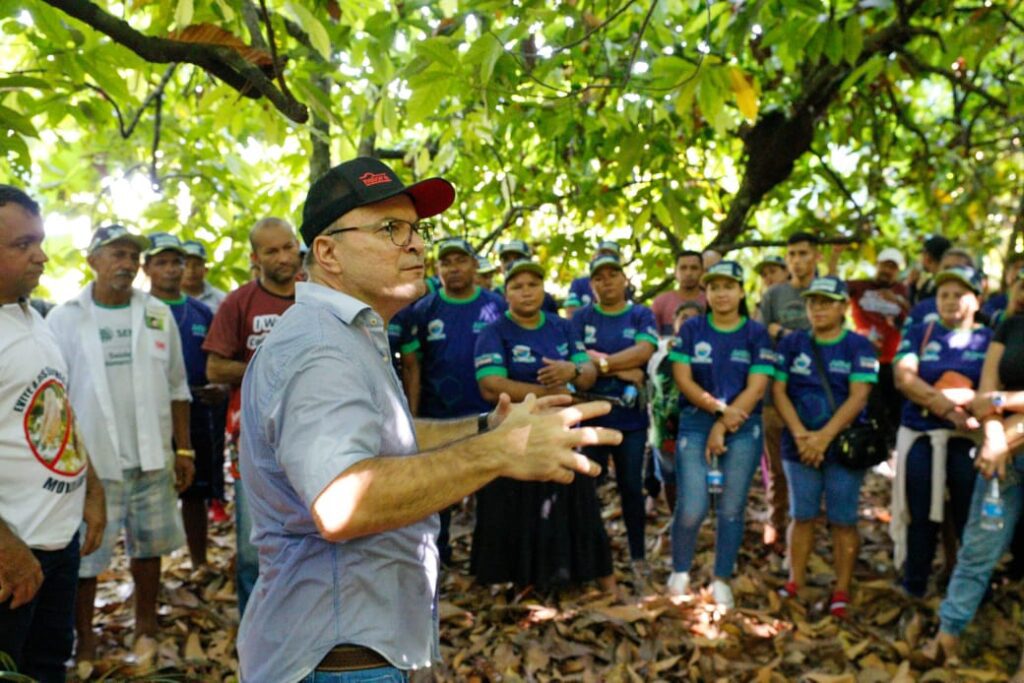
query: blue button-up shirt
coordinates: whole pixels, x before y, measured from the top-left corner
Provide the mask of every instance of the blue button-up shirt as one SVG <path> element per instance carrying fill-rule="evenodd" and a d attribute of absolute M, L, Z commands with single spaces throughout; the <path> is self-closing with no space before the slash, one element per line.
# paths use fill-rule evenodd
<path fill-rule="evenodd" d="M 357 299 L 318 284 L 298 283 L 295 304 L 281 317 L 250 363 L 242 385 L 242 421 L 240 467 L 252 511 L 252 538 L 259 551 L 259 577 L 241 623 L 238 646 L 243 680 L 251 682 L 294 682 L 309 674 L 334 645 L 349 643 L 372 648 L 401 670 L 426 666 L 438 656 L 436 602 L 438 559 L 435 543 L 438 521 L 436 514 L 406 527 L 338 543 L 327 542 L 317 531 L 310 508 L 320 493 L 343 472 L 365 458 L 405 456 L 418 452 L 413 421 L 393 365 L 382 317 Z"/>

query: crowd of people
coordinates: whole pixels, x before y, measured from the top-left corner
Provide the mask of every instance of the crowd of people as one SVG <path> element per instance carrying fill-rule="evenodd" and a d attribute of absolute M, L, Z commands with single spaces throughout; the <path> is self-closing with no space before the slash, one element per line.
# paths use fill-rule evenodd
<path fill-rule="evenodd" d="M 299 235 L 285 219 L 264 217 L 249 232 L 255 279 L 227 295 L 207 283 L 207 245 L 163 232 L 141 236 L 117 224 L 97 229 L 86 251 L 92 278 L 78 296 L 55 307 L 30 299 L 46 263 L 41 207 L 20 189 L 0 184 L 0 400 L 0 457 L 7 473 L 0 482 L 0 650 L 40 681 L 63 680 L 66 660 L 95 658 L 98 638 L 93 625 L 97 583 L 122 537 L 134 584 L 135 640 L 156 635 L 161 558 L 186 544 L 197 583 L 208 579 L 208 518 L 226 501 L 225 470 L 233 484 L 241 666 L 245 680 L 312 680 L 310 672 L 394 668 L 397 679 L 438 657 L 421 633 L 437 631 L 430 610 L 372 619 L 436 600 L 436 564 L 452 572 L 451 515 L 471 495 L 474 526 L 468 570 L 479 583 L 546 589 L 592 581 L 619 599 L 656 590 L 683 599 L 696 593 L 697 574 L 708 577 L 710 598 L 726 610 L 736 605 L 732 590 L 757 471 L 767 488 L 763 544 L 787 560 L 782 599 L 801 601 L 818 522 L 830 528 L 835 579 L 827 610 L 838 620 L 849 616 L 859 544 L 860 491 L 866 472 L 892 454 L 891 537 L 902 590 L 914 598 L 944 593 L 930 657 L 952 658 L 1006 550 L 1024 565 L 1024 544 L 1013 540 L 1024 502 L 1024 463 L 1012 457 L 1024 440 L 1024 282 L 1016 256 L 992 293 L 976 256 L 937 235 L 924 241 L 918 268 L 894 247 L 879 250 L 872 279 L 843 280 L 823 258 L 820 236 L 802 231 L 788 237 L 783 254 L 683 252 L 675 257 L 675 286 L 644 306 L 628 277 L 629 257 L 615 241 L 601 240 L 561 306 L 552 294 L 548 272 L 522 239 L 498 244 L 495 266 L 462 237 L 440 237 L 426 220 L 451 205 L 455 190 L 440 178 L 406 186 L 381 162 L 359 158 L 336 167 L 309 190 Z M 647 560 L 649 506 L 662 495 L 672 514 L 670 568 L 653 567 Z M 598 485 L 613 476 L 631 572 L 617 576 Z M 696 567 L 699 531 L 714 508 L 714 566 Z M 862 459 L 867 431 L 884 441 L 882 458 Z M 945 555 L 942 572 L 935 572 L 940 538 Z M 141 267 L 149 290 L 135 285 Z"/>

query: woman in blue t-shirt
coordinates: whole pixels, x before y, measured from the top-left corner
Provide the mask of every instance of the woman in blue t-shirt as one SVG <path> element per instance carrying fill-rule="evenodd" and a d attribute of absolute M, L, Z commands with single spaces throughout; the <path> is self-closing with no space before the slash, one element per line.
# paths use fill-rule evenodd
<path fill-rule="evenodd" d="M 938 538 L 946 509 L 950 512 L 957 539 L 961 537 L 968 515 L 975 479 L 973 458 L 980 424 L 968 411 L 980 381 L 985 356 L 994 332 L 974 321 L 980 305 L 981 277 L 974 269 L 960 267 L 942 271 L 935 276 L 938 321 L 914 325 L 904 336 L 894 361 L 896 386 L 906 397 L 897 444 L 897 464 L 894 482 L 891 531 L 893 537 L 896 567 L 903 565 L 902 588 L 915 597 L 925 596 Z"/>
<path fill-rule="evenodd" d="M 670 595 L 685 595 L 690 588 L 690 572 L 696 550 L 699 529 L 708 512 L 710 499 L 708 475 L 710 469 L 721 474 L 721 493 L 717 494 L 717 533 L 712 594 L 718 604 L 729 609 L 735 602 L 728 581 L 732 576 L 742 540 L 747 499 L 754 472 L 759 463 L 762 446 L 761 402 L 773 371 L 774 353 L 765 327 L 748 319 L 744 299 L 743 270 L 735 261 L 721 261 L 710 267 L 703 277 L 710 313 L 683 323 L 670 354 L 675 379 L 680 392 L 680 424 L 676 458 L 677 498 L 672 534 L 673 570 L 667 584 Z"/>
<path fill-rule="evenodd" d="M 626 393 L 632 386 L 632 404 L 615 406 L 609 415 L 590 421 L 593 425 L 618 429 L 624 436 L 618 446 L 603 446 L 584 449 L 586 455 L 606 469 L 609 457 L 614 458 L 617 487 L 622 501 L 622 507 L 635 583 L 645 584 L 645 509 L 643 471 L 648 422 L 646 410 L 636 401 L 637 391 L 643 388 L 645 377 L 644 368 L 657 347 L 658 342 L 654 316 L 647 307 L 629 302 L 627 298 L 627 281 L 619 259 L 611 254 L 594 258 L 590 266 L 590 282 L 596 301 L 577 310 L 571 320 L 574 330 L 585 346 L 589 357 L 598 370 L 598 378 L 590 392 L 622 400 L 630 395 Z"/>
<path fill-rule="evenodd" d="M 594 479 L 576 476 L 571 484 L 517 481 L 501 477 L 477 492 L 477 518 L 471 554 L 471 571 L 482 584 L 512 582 L 520 586 L 550 587 L 596 579 L 607 591 L 616 594 L 609 540 L 604 527 Z M 520 402 L 529 394 L 546 395 L 569 393 L 570 384 L 583 391 L 593 386 L 597 373 L 568 320 L 544 313 L 543 268 L 537 263 L 522 259 L 510 265 L 506 273 L 505 294 L 510 310 L 479 333 L 475 348 L 476 376 L 484 399 L 496 403 L 503 392 Z"/>
<path fill-rule="evenodd" d="M 830 613 L 837 618 L 845 618 L 851 579 L 859 547 L 857 526 L 859 493 L 866 470 L 849 468 L 838 462 L 831 448 L 832 442 L 851 424 L 864 419 L 868 397 L 878 378 L 878 363 L 873 346 L 867 338 L 846 329 L 844 324 L 849 298 L 845 282 L 834 277 L 815 278 L 803 294 L 811 329 L 788 334 L 779 344 L 773 396 L 776 408 L 785 425 L 782 443 L 782 463 L 789 487 L 791 523 L 789 533 L 788 555 L 790 566 L 789 580 L 780 593 L 785 597 L 795 597 L 805 584 L 806 566 L 814 544 L 814 531 L 824 495 L 826 513 L 832 532 L 836 584 L 830 600 Z"/>

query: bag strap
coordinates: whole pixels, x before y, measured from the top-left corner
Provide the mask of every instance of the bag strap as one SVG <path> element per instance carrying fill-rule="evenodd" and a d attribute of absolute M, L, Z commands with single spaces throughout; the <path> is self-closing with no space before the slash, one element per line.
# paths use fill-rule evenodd
<path fill-rule="evenodd" d="M 919 363 L 923 356 L 925 348 L 929 341 L 934 329 L 936 322 L 933 320 L 929 325 L 923 338 L 919 349 L 918 358 Z"/>
<path fill-rule="evenodd" d="M 834 415 L 837 408 L 827 375 L 825 371 L 824 364 L 819 346 L 812 334 L 811 336 L 811 344 L 814 360 L 818 375 L 822 383 L 823 387 L 830 409 Z"/>

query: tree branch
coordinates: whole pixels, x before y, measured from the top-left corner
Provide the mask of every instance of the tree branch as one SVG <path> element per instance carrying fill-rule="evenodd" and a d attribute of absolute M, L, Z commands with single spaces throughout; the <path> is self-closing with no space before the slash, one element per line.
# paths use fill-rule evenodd
<path fill-rule="evenodd" d="M 141 119 L 142 114 L 148 106 L 156 100 L 160 99 L 178 64 L 171 64 L 161 78 L 156 88 L 145 98 L 129 124 L 126 126 L 123 114 L 117 103 L 102 87 L 86 82 L 80 84 L 85 87 L 98 93 L 112 106 L 119 125 L 119 131 L 123 139 L 128 139 Z"/>
<path fill-rule="evenodd" d="M 309 116 L 307 108 L 288 94 L 280 91 L 260 69 L 244 60 L 234 49 L 210 44 L 188 43 L 169 39 L 146 36 L 133 28 L 126 22 L 110 14 L 91 2 L 80 0 L 43 0 L 48 4 L 81 21 L 129 49 L 148 62 L 163 64 L 178 62 L 191 63 L 204 69 L 245 96 L 255 98 L 263 95 L 283 114 L 297 123 L 305 123 Z M 281 68 L 275 63 L 275 70 Z"/>
<path fill-rule="evenodd" d="M 949 81 L 953 86 L 962 88 L 965 92 L 978 95 L 984 99 L 990 104 L 1004 110 L 1008 108 L 1007 102 L 993 95 L 983 88 L 966 79 L 965 75 L 961 75 L 956 72 L 926 64 L 915 55 L 901 46 L 899 51 L 907 64 L 917 71 L 940 76 Z"/>

